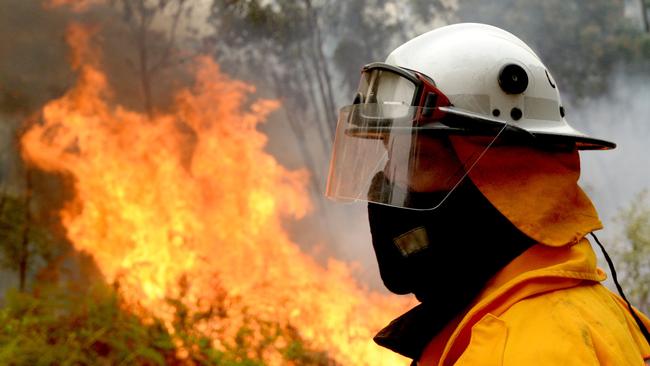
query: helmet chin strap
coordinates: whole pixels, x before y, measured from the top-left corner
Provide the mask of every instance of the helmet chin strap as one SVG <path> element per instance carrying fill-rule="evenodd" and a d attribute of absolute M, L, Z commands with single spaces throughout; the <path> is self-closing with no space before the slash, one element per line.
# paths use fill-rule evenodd
<path fill-rule="evenodd" d="M 626 303 L 630 312 L 648 343 L 650 344 L 650 333 L 641 320 L 638 315 L 636 311 L 632 306 L 626 297 L 622 288 L 618 281 L 617 274 L 615 270 L 614 265 L 611 259 L 602 244 L 592 231 L 591 235 L 594 239 L 601 249 L 608 264 L 614 282 L 616 286 L 618 292 L 623 299 Z"/>

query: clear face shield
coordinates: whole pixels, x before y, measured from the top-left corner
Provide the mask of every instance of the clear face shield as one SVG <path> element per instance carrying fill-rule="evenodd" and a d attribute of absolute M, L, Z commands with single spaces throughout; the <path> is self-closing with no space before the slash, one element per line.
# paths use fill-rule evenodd
<path fill-rule="evenodd" d="M 456 113 L 445 96 L 434 86 L 432 81 L 421 75 L 389 65 L 376 63 L 365 67 L 354 104 L 346 106 L 340 110 L 331 162 L 326 195 L 338 201 L 364 201 L 404 208 L 425 210 L 437 208 L 459 184 L 495 141 L 507 126 L 504 122 L 483 120 L 466 113 Z M 456 139 L 470 139 L 473 149 L 462 162 L 455 152 L 450 139 L 451 134 Z"/>

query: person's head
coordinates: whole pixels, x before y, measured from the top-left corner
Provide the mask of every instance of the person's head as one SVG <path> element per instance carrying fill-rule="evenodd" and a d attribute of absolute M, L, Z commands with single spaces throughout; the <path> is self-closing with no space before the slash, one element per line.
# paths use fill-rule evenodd
<path fill-rule="evenodd" d="M 369 201 L 370 227 L 382 277 L 388 288 L 398 293 L 416 292 L 421 299 L 431 298 L 429 284 L 433 277 L 457 274 L 458 282 L 448 283 L 447 292 L 471 288 L 474 292 L 499 268 L 534 243 L 556 246 L 569 245 L 587 233 L 600 227 L 600 222 L 590 201 L 578 186 L 579 167 L 578 150 L 614 149 L 615 143 L 590 137 L 572 128 L 567 122 L 557 83 L 535 52 L 516 36 L 496 27 L 480 24 L 457 24 L 439 28 L 412 39 L 391 52 L 384 63 L 370 63 L 362 69 L 361 80 L 352 105 L 343 107 L 339 116 L 327 189 L 327 196 L 342 201 Z"/>
<path fill-rule="evenodd" d="M 515 36 L 499 28 L 482 24 L 465 23 L 441 27 L 412 39 L 391 52 L 385 62 L 373 62 L 364 67 L 353 104 L 342 108 L 339 119 L 327 191 L 329 197 L 345 200 L 360 200 L 407 208 L 432 209 L 441 202 L 432 202 L 432 207 L 420 206 L 410 198 L 409 192 L 452 191 L 474 166 L 481 164 L 481 159 L 491 146 L 510 144 L 545 150 L 608 149 L 615 147 L 614 143 L 589 137 L 571 127 L 567 122 L 558 87 L 550 72 L 531 48 Z M 473 144 L 464 144 L 465 151 L 458 153 L 458 140 L 468 140 Z M 379 175 L 385 184 L 377 184 Z"/>

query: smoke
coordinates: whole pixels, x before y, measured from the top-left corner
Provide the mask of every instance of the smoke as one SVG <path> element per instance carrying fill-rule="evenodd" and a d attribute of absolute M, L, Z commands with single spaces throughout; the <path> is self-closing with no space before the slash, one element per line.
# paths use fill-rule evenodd
<path fill-rule="evenodd" d="M 627 207 L 637 194 L 650 186 L 649 152 L 650 148 L 646 142 L 650 136 L 650 125 L 647 120 L 650 110 L 650 92 L 647 86 L 650 79 L 648 68 L 641 65 L 630 65 L 622 54 L 623 50 L 614 40 L 622 35 L 616 30 L 625 27 L 629 31 L 622 37 L 629 37 L 629 42 L 640 33 L 640 7 L 638 1 L 598 2 L 553 1 L 545 2 L 503 0 L 486 4 L 470 0 L 462 0 L 457 16 L 464 21 L 478 21 L 496 25 L 512 31 L 532 47 L 554 74 L 560 88 L 567 113 L 567 120 L 575 127 L 591 136 L 613 141 L 619 145 L 614 151 L 588 151 L 581 153 L 582 167 L 581 184 L 592 198 L 607 228 L 620 225 L 615 219 L 622 208 Z"/>
<path fill-rule="evenodd" d="M 628 208 L 643 190 L 650 189 L 650 105 L 650 73 L 630 72 L 624 68 L 620 68 L 610 77 L 610 91 L 604 96 L 589 99 L 576 106 L 567 108 L 567 118 L 575 127 L 591 136 L 615 142 L 617 145 L 616 149 L 607 151 L 581 151 L 581 176 L 580 183 L 592 200 L 604 225 L 604 230 L 600 236 L 608 250 L 619 248 L 626 241 L 625 232 L 626 223 L 621 217 L 622 211 Z M 600 266 L 609 272 L 602 254 L 597 250 Z M 605 284 L 611 289 L 615 288 L 610 274 Z M 618 259 L 614 258 L 616 264 Z"/>
<path fill-rule="evenodd" d="M 607 151 L 581 152 L 582 172 L 581 183 L 593 200 L 607 229 L 611 226 L 615 231 L 621 223 L 616 220 L 620 210 L 628 206 L 642 190 L 650 188 L 650 112 L 650 75 L 646 73 L 626 73 L 626 69 L 619 69 L 612 75 L 610 83 L 610 92 L 601 97 L 588 99 L 579 105 L 567 110 L 567 119 L 579 129 L 592 136 L 614 141 L 618 145 L 615 150 Z"/>
<path fill-rule="evenodd" d="M 396 1 L 369 1 L 362 2 L 333 2 L 330 11 L 322 20 L 326 56 L 330 62 L 337 107 L 348 102 L 351 96 L 350 86 L 357 84 L 359 68 L 363 63 L 382 60 L 392 48 L 411 37 L 441 25 L 453 15 L 457 20 L 485 22 L 513 30 L 535 48 L 550 49 L 552 31 L 546 23 L 517 22 L 517 17 L 508 18 L 503 14 L 525 13 L 536 19 L 542 19 L 541 8 L 521 7 L 513 10 L 508 6 L 513 1 L 477 2 L 474 7 L 471 0 L 443 1 L 451 12 L 422 20 L 408 6 Z M 619 147 L 614 151 L 581 153 L 583 168 L 581 183 L 593 199 L 605 223 L 607 236 L 621 225 L 615 220 L 621 208 L 628 206 L 638 192 L 649 187 L 650 177 L 648 166 L 650 127 L 645 118 L 650 114 L 650 95 L 647 87 L 650 74 L 633 75 L 623 68 L 614 73 L 609 82 L 610 93 L 567 106 L 568 118 L 575 126 L 588 134 L 617 142 Z M 47 100 L 60 95 L 70 84 L 72 77 L 65 63 L 66 48 L 61 35 L 70 16 L 63 11 L 48 11 L 46 17 L 37 0 L 22 1 L 10 0 L 0 5 L 0 34 L 0 53 L 10 56 L 0 59 L 0 92 L 11 90 L 23 91 L 30 107 L 35 108 Z M 332 256 L 359 263 L 357 276 L 374 288 L 382 288 L 371 245 L 365 204 L 343 205 L 326 200 L 322 193 L 325 188 L 330 147 L 323 145 L 316 125 L 319 115 L 303 122 L 316 169 L 310 173 L 318 179 L 321 192 L 311 192 L 315 209 L 311 215 L 299 222 L 286 223 L 295 239 L 303 249 L 323 261 Z M 140 90 L 132 67 L 135 51 L 134 46 L 119 24 L 102 24 L 107 29 L 101 32 L 102 45 L 115 59 L 104 60 L 118 101 L 136 110 L 141 108 Z M 281 109 L 260 129 L 269 135 L 267 150 L 290 170 L 306 166 L 305 155 L 299 148 L 296 135 L 285 117 L 296 111 Z M 168 103 L 172 91 L 186 83 L 186 76 L 175 70 L 156 79 L 154 99 L 160 107 Z M 211 1 L 203 0 L 195 2 L 194 12 L 186 19 L 201 36 L 211 31 L 206 21 Z M 10 165 L 19 158 L 4 149 L 0 157 L 0 182 L 11 180 Z M 0 142 L 7 147 L 15 130 L 2 122 L 0 126 Z M 362 46 L 337 54 L 337 47 L 345 39 Z M 187 46 L 192 35 L 182 25 L 179 29 L 179 43 Z M 365 22 L 358 21 L 357 16 L 368 13 L 354 11 L 357 7 L 376 8 Z M 636 17 L 636 1 L 627 1 L 626 16 Z M 541 54 L 543 60 L 568 59 L 565 54 Z M 274 98 L 273 91 L 258 85 L 258 95 Z M 94 16 L 97 20 L 110 13 L 108 8 L 100 8 Z M 169 27 L 162 19 L 155 27 L 161 32 Z M 558 80 L 564 92 L 570 89 L 567 81 Z M 18 29 L 26 38 L 14 37 Z M 564 19 L 553 19 L 553 24 L 568 21 Z M 575 58 L 578 62 L 588 64 L 589 60 Z M 254 70 L 249 70 L 254 78 L 260 77 Z M 31 97 L 30 92 L 44 91 L 40 94 Z M 36 16 L 41 22 L 29 21 Z M 180 80 L 173 84 L 164 80 Z"/>

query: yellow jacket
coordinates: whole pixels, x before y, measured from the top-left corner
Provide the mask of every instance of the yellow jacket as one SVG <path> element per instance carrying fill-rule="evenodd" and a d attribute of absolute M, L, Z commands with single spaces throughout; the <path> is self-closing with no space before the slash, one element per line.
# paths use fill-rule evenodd
<path fill-rule="evenodd" d="M 596 267 L 596 258 L 588 240 L 582 239 L 575 245 L 559 247 L 535 245 L 505 267 L 491 280 L 466 313 L 460 318 L 453 321 L 427 345 L 418 363 L 421 366 L 463 366 L 470 365 L 493 366 L 554 365 L 588 366 L 599 365 L 624 366 L 643 366 L 645 359 L 650 359 L 650 348 L 622 300 L 600 284 L 605 278 L 605 274 Z M 650 322 L 647 318 L 639 314 L 648 327 Z"/>

